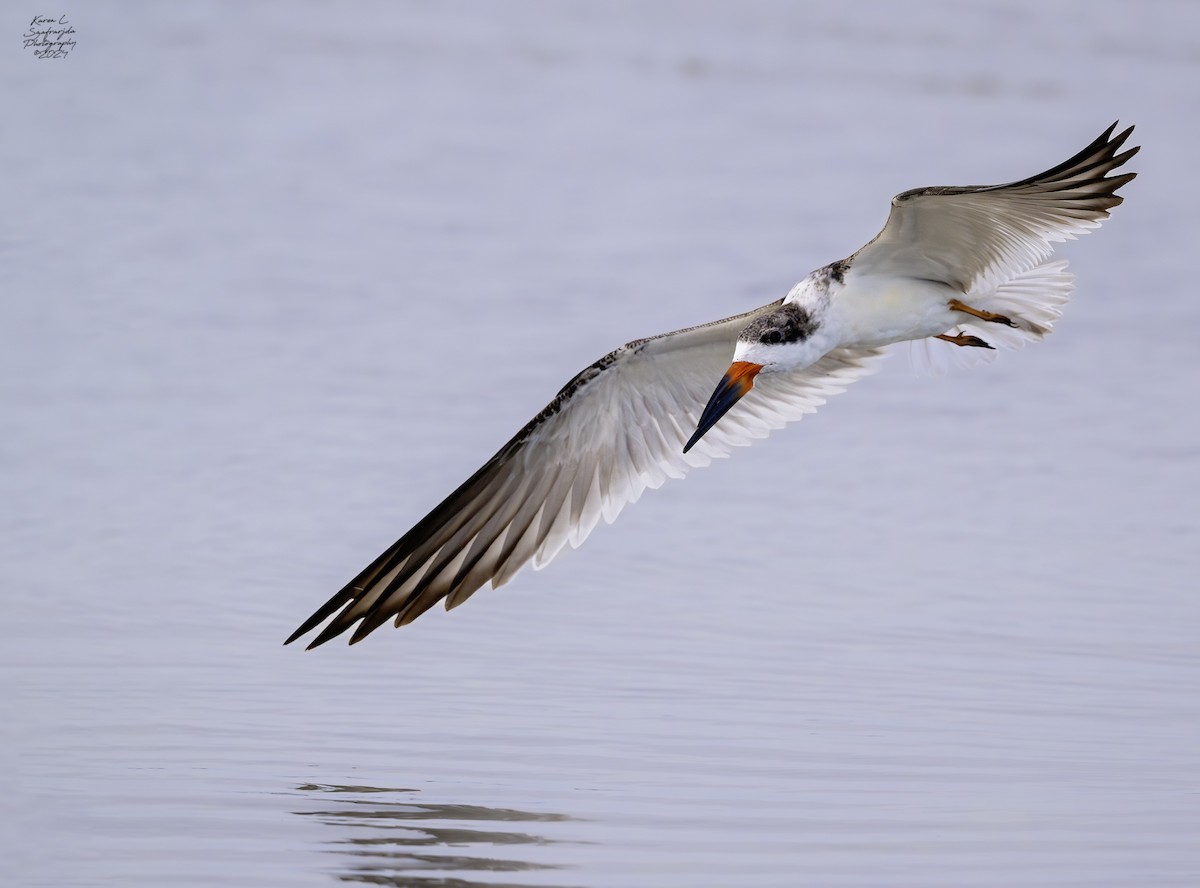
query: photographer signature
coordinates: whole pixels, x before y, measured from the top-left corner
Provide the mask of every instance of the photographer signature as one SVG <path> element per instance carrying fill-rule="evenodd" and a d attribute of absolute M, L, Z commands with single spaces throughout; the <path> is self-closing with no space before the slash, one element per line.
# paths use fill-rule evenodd
<path fill-rule="evenodd" d="M 65 14 L 56 19 L 43 16 L 34 16 L 23 38 L 25 49 L 33 49 L 35 57 L 44 59 L 49 58 L 64 58 L 76 47 L 76 42 L 71 36 L 77 33 Z"/>

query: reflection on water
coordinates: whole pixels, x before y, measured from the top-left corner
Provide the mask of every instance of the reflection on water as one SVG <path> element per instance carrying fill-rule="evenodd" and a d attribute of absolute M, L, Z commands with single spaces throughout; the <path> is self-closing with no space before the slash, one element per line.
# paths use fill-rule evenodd
<path fill-rule="evenodd" d="M 525 882 L 496 882 L 491 877 L 481 881 L 462 877 L 470 874 L 531 872 L 558 869 L 560 865 L 497 856 L 496 849 L 519 846 L 549 846 L 560 842 L 533 832 L 500 828 L 476 828 L 474 824 L 531 824 L 571 820 L 566 815 L 473 805 L 424 803 L 411 800 L 419 790 L 340 785 L 302 784 L 296 791 L 318 797 L 323 806 L 293 813 L 314 818 L 338 831 L 336 837 L 328 840 L 329 852 L 340 856 L 334 875 L 341 881 L 412 888 L 487 886 L 491 888 L 530 888 Z M 548 883 L 539 879 L 536 885 L 546 888 Z"/>

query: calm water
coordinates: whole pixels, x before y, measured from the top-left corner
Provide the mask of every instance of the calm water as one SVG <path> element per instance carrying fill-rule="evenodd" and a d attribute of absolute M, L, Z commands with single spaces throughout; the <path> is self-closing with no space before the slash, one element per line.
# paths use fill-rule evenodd
<path fill-rule="evenodd" d="M 40 61 L 18 48 L 21 21 L 5 24 L 0 251 L 0 536 L 7 775 L 0 849 L 3 884 L 116 886 L 690 886 L 948 888 L 1200 886 L 1200 607 L 1196 593 L 1200 452 L 1195 150 L 1200 141 L 1200 11 L 1189 3 L 1088 3 L 773 5 L 364 3 L 338 14 L 314 4 L 69 8 L 78 46 L 65 60 Z M 1070 248 L 1080 290 L 1051 341 L 967 373 L 917 379 L 903 354 L 803 424 L 646 499 L 551 567 L 406 628 L 308 654 L 279 644 L 301 619 L 484 460 L 580 367 L 622 341 L 757 306 L 875 234 L 892 194 L 917 185 L 1015 179 L 1065 158 L 1116 118 L 1139 124 L 1139 178 L 1107 228 Z"/>

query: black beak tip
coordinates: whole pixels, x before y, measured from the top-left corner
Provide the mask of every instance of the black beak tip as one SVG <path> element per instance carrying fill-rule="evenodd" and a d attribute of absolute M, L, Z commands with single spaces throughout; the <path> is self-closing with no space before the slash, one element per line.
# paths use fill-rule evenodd
<path fill-rule="evenodd" d="M 758 372 L 759 365 L 743 364 L 734 363 L 732 370 L 727 373 L 718 384 L 701 414 L 695 431 L 683 448 L 684 453 L 689 452 L 704 436 L 741 398 L 752 387 L 747 377 L 747 368 L 749 368 L 749 380 Z"/>

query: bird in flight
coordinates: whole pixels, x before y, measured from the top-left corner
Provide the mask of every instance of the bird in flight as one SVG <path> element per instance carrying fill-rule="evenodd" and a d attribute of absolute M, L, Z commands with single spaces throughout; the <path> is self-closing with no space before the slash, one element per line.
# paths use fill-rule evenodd
<path fill-rule="evenodd" d="M 291 643 L 333 616 L 308 646 L 319 646 L 355 627 L 349 642 L 358 642 L 389 619 L 403 627 L 444 598 L 448 610 L 463 602 L 485 583 L 499 588 L 531 560 L 535 570 L 548 564 L 567 544 L 578 547 L 602 518 L 608 523 L 643 493 L 794 421 L 869 372 L 886 345 L 908 340 L 940 340 L 942 349 L 1016 348 L 1047 335 L 1067 300 L 1074 282 L 1063 261 L 1049 261 L 1054 245 L 1096 228 L 1123 199 L 1115 193 L 1136 174 L 1112 174 L 1140 149 L 1121 150 L 1133 127 L 1114 136 L 1115 123 L 1079 153 L 1039 175 L 1004 185 L 920 188 L 894 197 L 884 230 L 853 255 L 815 270 L 774 303 L 733 317 L 627 343 L 584 369 L 483 466 L 307 619 L 284 643 Z"/>

